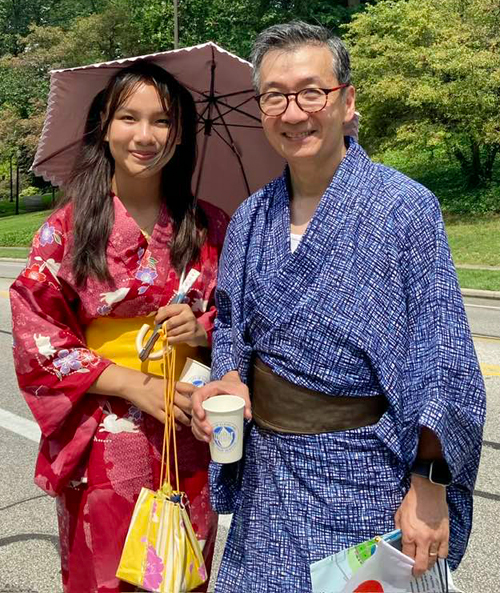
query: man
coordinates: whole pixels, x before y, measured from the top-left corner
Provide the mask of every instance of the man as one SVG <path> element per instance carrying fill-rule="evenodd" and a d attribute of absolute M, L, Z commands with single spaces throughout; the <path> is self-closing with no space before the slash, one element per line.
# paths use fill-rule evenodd
<path fill-rule="evenodd" d="M 213 350 L 212 382 L 193 396 L 193 432 L 207 442 L 212 433 L 200 402 L 221 393 L 235 393 L 246 398 L 246 417 L 254 419 L 246 438 L 244 459 L 238 466 L 212 467 L 212 497 L 216 511 L 235 512 L 216 586 L 218 592 L 290 593 L 311 591 L 309 564 L 342 549 L 400 526 L 403 532 L 403 552 L 415 559 L 414 575 L 421 575 L 440 558 L 448 557 L 454 569 L 465 551 L 471 524 L 472 493 L 478 466 L 485 410 L 484 387 L 469 331 L 437 201 L 428 190 L 394 170 L 372 163 L 354 139 L 343 136 L 343 124 L 355 114 L 355 91 L 350 82 L 349 56 L 343 44 L 322 28 L 301 23 L 273 26 L 259 35 L 253 50 L 254 75 L 264 130 L 270 143 L 287 161 L 286 173 L 249 198 L 232 218 L 225 243 L 218 280 L 218 314 Z"/>

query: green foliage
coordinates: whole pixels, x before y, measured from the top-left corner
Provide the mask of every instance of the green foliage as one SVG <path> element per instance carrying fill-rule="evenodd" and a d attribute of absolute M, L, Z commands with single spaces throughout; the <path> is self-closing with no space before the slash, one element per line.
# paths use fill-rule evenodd
<path fill-rule="evenodd" d="M 28 186 L 21 191 L 19 195 L 21 199 L 22 198 L 37 195 L 41 194 L 40 193 L 40 189 L 32 186 Z"/>
<path fill-rule="evenodd" d="M 65 26 L 75 18 L 81 16 L 86 16 L 103 9 L 105 2 L 100 0 L 0 0 L 0 55 L 7 54 L 17 55 L 22 48 L 20 38 L 28 34 L 30 26 Z"/>
<path fill-rule="evenodd" d="M 350 44 L 359 107 L 362 114 L 362 142 L 372 150 L 381 151 L 391 147 L 412 146 L 412 151 L 431 150 L 437 146 L 445 148 L 450 158 L 456 158 L 470 188 L 487 184 L 492 178 L 494 162 L 500 148 L 500 129 L 498 117 L 500 110 L 500 61 L 498 32 L 500 28 L 500 0 L 382 0 L 356 16 L 346 28 L 346 41 Z"/>
<path fill-rule="evenodd" d="M 455 160 L 450 158 L 444 146 L 436 146 L 431 149 L 421 149 L 417 150 L 411 145 L 405 149 L 388 149 L 384 152 L 376 154 L 373 158 L 406 174 L 430 189 L 438 198 L 444 212 L 451 214 L 483 214 L 500 212 L 500 162 L 495 163 L 493 171 L 493 180 L 482 187 L 470 188 L 465 183 L 459 163 Z"/>

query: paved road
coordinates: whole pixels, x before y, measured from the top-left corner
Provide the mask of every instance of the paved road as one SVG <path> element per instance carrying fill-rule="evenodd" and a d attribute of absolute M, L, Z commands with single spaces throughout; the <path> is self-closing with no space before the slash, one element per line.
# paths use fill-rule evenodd
<path fill-rule="evenodd" d="M 0 280 L 0 350 L 3 355 L 0 359 L 0 448 L 0 593 L 4 591 L 16 592 L 61 593 L 54 502 L 32 484 L 33 468 L 37 450 L 36 433 L 26 431 L 27 426 L 33 428 L 30 412 L 19 395 L 15 381 L 10 354 L 11 343 L 10 316 L 6 294 L 9 282 Z M 500 583 L 500 564 L 498 560 L 500 545 L 500 424 L 500 339 L 476 338 L 475 344 L 485 377 L 488 396 L 488 415 L 485 433 L 483 454 L 475 498 L 475 522 L 468 552 L 457 573 L 455 581 L 467 593 L 497 593 Z M 227 532 L 227 520 L 220 530 L 218 552 L 219 557 Z M 8 417 L 2 410 L 14 415 Z M 2 422 L 10 428 L 2 427 Z M 13 419 L 18 421 L 14 427 Z"/>
<path fill-rule="evenodd" d="M 16 278 L 25 265 L 22 262 L 18 260 L 0 259 L 0 278 L 7 279 L 12 279 Z"/>

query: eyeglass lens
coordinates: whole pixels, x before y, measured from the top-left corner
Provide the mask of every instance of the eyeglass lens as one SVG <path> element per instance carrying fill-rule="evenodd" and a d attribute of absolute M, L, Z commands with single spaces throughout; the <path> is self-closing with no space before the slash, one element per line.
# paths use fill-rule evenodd
<path fill-rule="evenodd" d="M 319 89 L 305 89 L 295 94 L 296 100 L 298 105 L 302 110 L 310 113 L 321 110 L 326 104 L 327 96 L 323 90 Z M 259 102 L 262 110 L 267 116 L 280 115 L 286 111 L 289 101 L 289 97 L 282 93 L 274 92 L 270 92 L 261 96 Z"/>

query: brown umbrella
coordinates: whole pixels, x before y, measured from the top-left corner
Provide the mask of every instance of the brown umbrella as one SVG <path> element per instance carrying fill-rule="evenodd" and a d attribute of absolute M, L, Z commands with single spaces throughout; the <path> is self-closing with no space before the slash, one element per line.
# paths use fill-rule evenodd
<path fill-rule="evenodd" d="M 120 69 L 140 59 L 151 61 L 172 73 L 193 95 L 198 110 L 198 164 L 193 183 L 196 196 L 220 207 L 230 215 L 247 196 L 281 173 L 285 163 L 269 145 L 262 130 L 259 110 L 255 100 L 251 81 L 252 65 L 210 42 L 193 47 L 68 69 L 52 71 L 47 113 L 41 138 L 32 168 L 34 173 L 59 186 L 64 186 L 74 163 L 83 136 L 86 116 L 93 99 L 104 88 L 111 77 Z"/>

